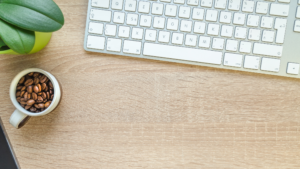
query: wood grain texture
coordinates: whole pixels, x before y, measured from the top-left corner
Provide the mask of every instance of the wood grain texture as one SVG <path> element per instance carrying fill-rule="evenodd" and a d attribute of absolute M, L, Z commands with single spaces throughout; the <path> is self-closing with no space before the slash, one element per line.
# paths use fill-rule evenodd
<path fill-rule="evenodd" d="M 52 168 L 67 169 L 73 168 L 102 169 L 138 169 L 142 168 L 149 169 L 163 168 L 168 169 L 252 169 L 256 168 L 271 169 L 300 169 L 300 80 L 217 69 L 126 57 L 85 52 L 83 48 L 84 33 L 88 0 L 55 0 L 61 8 L 65 16 L 65 26 L 59 31 L 54 33 L 50 43 L 44 50 L 36 54 L 27 56 L 20 56 L 0 55 L 0 115 L 4 123 L 22 169 L 39 169 Z M 10 82 L 17 73 L 29 67 L 41 68 L 54 74 L 62 85 L 64 94 L 61 104 L 54 112 L 45 116 L 32 118 L 26 126 L 19 130 L 14 129 L 8 122 L 10 116 L 14 109 L 8 94 Z"/>

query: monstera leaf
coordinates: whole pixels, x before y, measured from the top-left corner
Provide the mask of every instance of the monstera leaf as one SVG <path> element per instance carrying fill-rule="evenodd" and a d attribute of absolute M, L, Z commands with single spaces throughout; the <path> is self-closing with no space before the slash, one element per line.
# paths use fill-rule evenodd
<path fill-rule="evenodd" d="M 7 46 L 6 45 L 2 39 L 0 37 L 0 48 L 2 48 L 3 46 Z"/>
<path fill-rule="evenodd" d="M 0 0 L 0 18 L 5 21 L 11 24 L 26 30 L 42 32 L 53 32 L 59 30 L 63 26 L 64 22 L 64 18 L 62 13 L 60 9 L 53 0 Z"/>
<path fill-rule="evenodd" d="M 7 46 L 16 52 L 20 54 L 27 54 L 33 49 L 35 42 L 35 33 L 32 31 L 25 30 L 21 28 L 19 28 L 6 22 L 2 20 L 0 20 L 0 36 Z"/>

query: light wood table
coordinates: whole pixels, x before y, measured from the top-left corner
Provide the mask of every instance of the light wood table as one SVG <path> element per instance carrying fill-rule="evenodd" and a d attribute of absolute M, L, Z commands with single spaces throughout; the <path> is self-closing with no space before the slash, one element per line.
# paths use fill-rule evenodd
<path fill-rule="evenodd" d="M 83 48 L 84 34 L 88 0 L 55 0 L 64 12 L 65 18 L 65 26 L 59 31 L 54 33 L 50 44 L 42 51 L 36 54 L 28 56 L 16 56 L 0 55 L 0 114 L 22 169 L 71 169 L 75 168 L 102 169 L 138 169 L 143 168 L 152 169 L 156 168 L 173 169 L 248 169 L 256 168 L 285 169 L 300 169 L 300 80 L 202 67 L 126 57 L 85 52 Z M 19 130 L 13 128 L 8 122 L 10 115 L 15 110 L 9 98 L 8 90 L 11 81 L 18 72 L 31 67 L 41 68 L 52 73 L 61 82 L 64 94 L 62 102 L 54 112 L 45 116 L 32 118 L 26 126 Z"/>

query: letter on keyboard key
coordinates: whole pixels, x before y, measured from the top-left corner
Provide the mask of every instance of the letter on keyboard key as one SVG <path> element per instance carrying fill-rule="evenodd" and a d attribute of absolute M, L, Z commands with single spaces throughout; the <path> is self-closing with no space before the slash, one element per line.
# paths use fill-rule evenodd
<path fill-rule="evenodd" d="M 126 40 L 124 41 L 123 52 L 125 53 L 139 55 L 141 52 L 141 42 L 139 42 Z"/>
<path fill-rule="evenodd" d="M 243 55 L 236 54 L 226 53 L 225 52 L 224 59 L 224 65 L 227 66 L 237 67 L 241 67 Z"/>
<path fill-rule="evenodd" d="M 104 37 L 92 36 L 88 36 L 87 41 L 87 48 L 98 49 L 103 50 L 104 48 L 105 43 L 105 39 Z"/>
<path fill-rule="evenodd" d="M 222 52 L 218 52 L 206 50 L 197 49 L 180 47 L 174 46 L 163 45 L 159 44 L 145 43 L 144 45 L 144 49 L 143 54 L 149 56 L 153 56 L 166 58 L 182 60 L 190 61 L 207 63 L 220 65 L 221 64 L 222 56 Z"/>
<path fill-rule="evenodd" d="M 90 19 L 92 20 L 96 20 L 106 22 L 110 22 L 111 20 L 111 11 L 100 10 L 92 9 L 90 13 Z"/>
<path fill-rule="evenodd" d="M 262 58 L 261 69 L 262 70 L 266 71 L 279 72 L 280 66 L 280 60 L 278 59 L 266 58 Z"/>
<path fill-rule="evenodd" d="M 270 15 L 284 16 L 288 16 L 289 10 L 289 5 L 275 4 L 276 3 L 272 4 L 271 5 Z"/>
<path fill-rule="evenodd" d="M 283 48 L 282 46 L 270 45 L 268 44 L 254 43 L 254 47 L 253 52 L 255 54 L 271 56 L 275 56 L 280 57 L 282 56 L 282 52 Z"/>

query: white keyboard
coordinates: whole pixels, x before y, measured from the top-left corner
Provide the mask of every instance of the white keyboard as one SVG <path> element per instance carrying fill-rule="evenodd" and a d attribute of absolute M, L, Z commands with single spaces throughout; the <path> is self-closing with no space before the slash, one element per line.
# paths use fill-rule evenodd
<path fill-rule="evenodd" d="M 290 77 L 299 78 L 300 48 L 300 0 L 179 0 L 154 0 L 150 1 L 142 0 L 89 0 L 84 46 L 87 51 L 104 53 L 151 59 L 222 68 Z"/>

